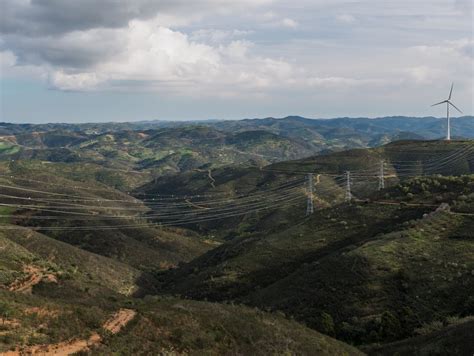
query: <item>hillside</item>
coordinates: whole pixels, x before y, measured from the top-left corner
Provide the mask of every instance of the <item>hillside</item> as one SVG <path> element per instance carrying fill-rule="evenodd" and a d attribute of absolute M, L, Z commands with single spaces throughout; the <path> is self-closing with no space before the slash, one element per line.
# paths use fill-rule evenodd
<path fill-rule="evenodd" d="M 271 314 L 240 306 L 172 299 L 159 299 L 149 298 L 137 306 L 139 316 L 128 329 L 126 333 L 113 338 L 109 343 L 99 348 L 98 353 L 111 354 L 115 352 L 131 354 L 159 354 L 165 352 L 196 354 L 217 354 L 240 355 L 244 354 L 263 355 L 284 353 L 291 355 L 362 355 L 363 353 L 348 345 L 321 334 L 279 315 Z"/>
<path fill-rule="evenodd" d="M 96 171 L 95 175 L 107 183 L 114 182 L 117 188 L 126 190 L 132 187 L 126 174 L 131 174 L 134 179 L 152 179 L 163 175 L 203 168 L 209 168 L 256 161 L 260 164 L 304 157 L 318 151 L 303 142 L 266 131 L 251 131 L 238 133 L 221 131 L 211 127 L 191 125 L 181 128 L 168 128 L 149 130 L 133 130 L 107 132 L 99 134 L 93 134 L 77 131 L 53 131 L 20 133 L 15 135 L 0 136 L 0 160 L 25 160 L 44 161 L 82 166 L 88 165 Z"/>
<path fill-rule="evenodd" d="M 142 175 L 141 182 L 166 175 L 238 164 L 255 164 L 259 166 L 277 162 L 308 157 L 321 152 L 343 151 L 352 148 L 374 147 L 398 140 L 416 140 L 437 139 L 444 136 L 444 121 L 433 117 L 425 118 L 391 117 L 373 119 L 363 118 L 341 118 L 329 120 L 316 120 L 292 116 L 280 119 L 271 118 L 230 121 L 170 122 L 155 121 L 131 123 L 69 124 L 49 124 L 41 125 L 0 123 L 0 160 L 30 160 L 94 165 L 102 179 L 115 180 L 118 188 L 126 191 L 138 185 L 128 185 L 126 172 L 132 172 L 136 181 Z M 472 116 L 453 119 L 453 138 L 474 138 L 474 129 Z"/>
<path fill-rule="evenodd" d="M 320 210 L 301 223 L 273 233 L 258 232 L 252 235 L 235 239 L 211 251 L 188 264 L 160 276 L 162 283 L 162 291 L 166 293 L 178 293 L 186 297 L 219 301 L 238 301 L 264 309 L 279 310 L 321 331 L 355 343 L 385 342 L 410 336 L 421 322 L 430 322 L 460 315 L 471 315 L 473 311 L 469 301 L 474 282 L 471 271 L 474 267 L 472 233 L 474 205 L 473 194 L 474 181 L 472 175 L 456 178 L 419 178 L 388 190 L 383 196 L 373 196 L 374 202 L 338 206 Z M 459 214 L 443 211 L 432 213 L 443 201 Z M 389 204 L 384 204 L 385 194 L 389 195 Z M 331 326 L 328 330 L 327 319 Z"/>
<path fill-rule="evenodd" d="M 56 349 L 86 351 L 91 348 L 94 354 L 129 353 L 137 354 L 169 352 L 212 353 L 240 353 L 266 354 L 283 350 L 291 354 L 313 355 L 316 349 L 319 354 L 363 355 L 359 351 L 350 346 L 323 335 L 278 315 L 270 314 L 244 307 L 171 299 L 146 298 L 142 300 L 125 297 L 135 292 L 134 284 L 140 280 L 138 271 L 112 260 L 83 251 L 24 228 L 14 233 L 2 231 L 0 235 L 0 352 L 9 350 Z M 121 327 L 111 332 L 101 330 L 113 314 L 125 306 L 134 312 L 129 323 L 125 321 L 124 331 Z"/>
<path fill-rule="evenodd" d="M 471 318 L 458 319 L 454 318 L 448 321 L 448 325 L 444 325 L 440 323 L 430 324 L 419 330 L 420 335 L 410 339 L 389 344 L 381 347 L 376 346 L 367 350 L 370 355 L 388 355 L 411 354 L 416 354 L 421 356 L 430 355 L 455 354 L 456 355 L 469 355 L 474 348 L 474 342 L 472 336 L 472 331 L 474 327 L 474 323 Z"/>
<path fill-rule="evenodd" d="M 153 270 L 174 266 L 183 261 L 187 261 L 213 247 L 213 245 L 205 242 L 199 236 L 180 229 L 158 228 L 147 223 L 142 216 L 149 209 L 140 201 L 122 192 L 93 179 L 85 167 L 73 166 L 58 164 L 24 161 L 4 163 L 0 167 L 1 203 L 2 221 L 39 230 L 45 235 L 81 248 L 88 251 L 113 258 L 142 270 Z"/>
<path fill-rule="evenodd" d="M 191 202 L 206 210 L 197 212 L 170 204 L 169 211 L 178 211 L 185 216 L 189 216 L 190 223 L 185 226 L 205 234 L 227 238 L 258 231 L 270 232 L 279 230 L 304 217 L 307 197 L 307 173 L 314 173 L 314 200 L 317 207 L 327 207 L 345 201 L 346 172 L 351 171 L 351 186 L 354 197 L 364 199 L 378 189 L 380 165 L 383 160 L 385 183 L 386 187 L 393 186 L 405 179 L 421 175 L 445 174 L 449 175 L 468 174 L 474 172 L 474 147 L 471 141 L 453 141 L 447 144 L 443 141 L 400 141 L 370 149 L 357 149 L 314 156 L 298 160 L 281 162 L 262 167 L 254 166 L 245 166 L 218 168 L 210 171 L 189 172 L 170 177 L 162 177 L 158 182 L 151 182 L 134 191 L 135 197 L 142 198 L 148 195 L 175 196 L 188 196 Z M 220 213 L 222 218 L 216 222 L 209 218 Z M 252 205 L 253 197 L 257 197 L 258 202 Z"/>
<path fill-rule="evenodd" d="M 68 348 L 83 352 L 103 354 L 120 353 L 265 354 L 286 352 L 290 354 L 362 354 L 353 345 L 370 354 L 413 353 L 416 346 L 425 351 L 443 350 L 460 341 L 459 355 L 470 346 L 464 341 L 469 319 L 474 313 L 470 292 L 473 288 L 474 147 L 471 141 L 397 141 L 378 147 L 335 152 L 269 164 L 254 161 L 237 164 L 208 164 L 176 168 L 176 173 L 156 174 L 151 169 L 127 170 L 146 160 L 141 158 L 169 149 L 178 150 L 184 141 L 190 150 L 215 154 L 213 147 L 221 145 L 248 152 L 263 152 L 270 147 L 286 147 L 288 140 L 265 130 L 226 132 L 203 127 L 190 129 L 170 128 L 140 132 L 96 133 L 94 140 L 80 138 L 79 148 L 72 146 L 46 148 L 44 136 L 34 150 L 45 153 L 61 149 L 80 154 L 86 161 L 49 161 L 26 156 L 18 160 L 4 159 L 0 164 L 0 289 L 3 326 L 0 332 L 0 350 L 42 350 Z M 313 214 L 306 214 L 309 193 L 308 173 L 312 173 Z M 351 202 L 347 201 L 347 182 L 351 189 Z M 150 150 L 140 153 L 136 142 Z M 382 170 L 384 187 L 379 190 Z M 157 160 L 147 160 L 152 167 Z M 187 152 L 189 157 L 202 155 Z"/>

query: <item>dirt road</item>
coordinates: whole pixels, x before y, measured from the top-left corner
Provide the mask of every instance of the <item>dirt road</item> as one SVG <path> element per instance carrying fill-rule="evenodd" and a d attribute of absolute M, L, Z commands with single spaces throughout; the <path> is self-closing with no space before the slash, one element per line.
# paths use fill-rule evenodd
<path fill-rule="evenodd" d="M 33 355 L 56 356 L 64 356 L 73 354 L 82 351 L 86 351 L 92 347 L 101 344 L 102 338 L 98 333 L 94 333 L 87 339 L 80 339 L 67 341 L 54 344 L 42 345 L 36 345 L 13 351 L 9 351 L 4 353 L 0 353 L 0 356 L 16 356 Z M 102 327 L 113 334 L 117 333 L 133 319 L 136 315 L 136 311 L 129 309 L 121 309 L 115 313 L 104 323 Z"/>

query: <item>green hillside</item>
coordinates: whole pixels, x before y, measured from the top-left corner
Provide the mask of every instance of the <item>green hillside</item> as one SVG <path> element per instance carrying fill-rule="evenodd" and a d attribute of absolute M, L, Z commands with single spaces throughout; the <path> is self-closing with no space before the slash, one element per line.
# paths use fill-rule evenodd
<path fill-rule="evenodd" d="M 1 202 L 4 221 L 31 228 L 41 227 L 41 232 L 48 236 L 81 248 L 88 251 L 110 257 L 143 270 L 151 270 L 172 267 L 183 261 L 187 261 L 213 247 L 198 236 L 180 229 L 158 228 L 149 225 L 142 215 L 149 209 L 140 201 L 106 184 L 93 179 L 85 166 L 82 171 L 78 166 L 72 167 L 61 164 L 44 164 L 39 162 L 23 161 L 3 164 L 1 168 L 0 184 L 2 188 Z M 100 229 L 104 226 L 112 226 L 111 229 Z M 29 204 L 33 206 L 34 210 L 28 209 Z M 59 215 L 59 218 L 50 218 Z"/>
<path fill-rule="evenodd" d="M 253 235 L 234 239 L 184 266 L 161 276 L 163 293 L 178 293 L 187 297 L 219 301 L 235 300 L 265 309 L 280 310 L 316 329 L 347 341 L 358 343 L 385 342 L 411 336 L 420 323 L 473 313 L 470 292 L 474 286 L 473 267 L 474 246 L 472 242 L 474 203 L 474 176 L 465 176 L 457 178 L 434 178 L 416 179 L 390 189 L 382 196 L 373 196 L 374 201 L 348 205 L 344 204 L 318 211 L 305 221 L 278 232 L 258 232 Z M 443 211 L 432 213 L 443 202 L 449 204 L 458 214 Z M 385 194 L 389 195 L 391 203 L 385 204 Z"/>
<path fill-rule="evenodd" d="M 451 175 L 468 174 L 474 172 L 474 144 L 470 141 L 453 141 L 448 144 L 442 141 L 402 141 L 371 149 L 357 149 L 310 157 L 298 160 L 281 162 L 262 167 L 254 166 L 223 167 L 207 171 L 189 172 L 153 181 L 135 190 L 134 195 L 140 199 L 147 195 L 179 195 L 217 197 L 208 199 L 228 199 L 228 203 L 221 204 L 223 211 L 229 210 L 233 199 L 260 194 L 262 203 L 267 202 L 268 209 L 231 216 L 217 221 L 205 221 L 184 225 L 201 233 L 226 238 L 257 232 L 266 232 L 277 231 L 299 221 L 304 217 L 306 204 L 306 173 L 314 173 L 314 181 L 315 203 L 318 208 L 326 207 L 343 202 L 345 197 L 346 171 L 351 171 L 352 193 L 356 198 L 365 199 L 378 189 L 380 164 L 384 162 L 385 185 L 388 187 L 415 176 L 443 174 Z M 284 202 L 274 203 L 275 195 L 265 194 L 261 192 L 276 190 L 283 193 L 285 185 L 294 187 L 295 202 L 285 207 Z M 206 198 L 195 198 L 196 203 L 206 208 Z"/>
<path fill-rule="evenodd" d="M 438 322 L 426 325 L 418 330 L 419 336 L 402 341 L 396 342 L 382 346 L 374 346 L 366 351 L 371 355 L 389 355 L 414 354 L 422 356 L 429 355 L 444 355 L 448 354 L 455 355 L 469 355 L 474 348 L 474 342 L 472 336 L 472 331 L 474 327 L 474 323 L 471 318 L 453 318 L 448 320 L 447 325 Z"/>
<path fill-rule="evenodd" d="M 230 355 L 262 355 L 275 354 L 302 355 L 362 355 L 363 353 L 354 348 L 287 319 L 280 315 L 270 314 L 241 306 L 218 304 L 175 299 L 162 299 L 148 298 L 136 307 L 140 314 L 124 333 L 115 337 L 94 352 L 101 354 L 157 354 L 169 352 L 180 354 L 209 355 L 225 354 Z"/>
<path fill-rule="evenodd" d="M 327 354 L 387 354 L 441 354 L 457 343 L 456 354 L 464 355 L 471 345 L 466 341 L 474 306 L 471 291 L 474 287 L 474 162 L 472 141 L 401 141 L 374 148 L 335 152 L 300 158 L 291 139 L 266 130 L 237 130 L 231 133 L 204 127 L 70 134 L 61 131 L 21 138 L 33 147 L 27 149 L 9 137 L 7 147 L 18 147 L 17 156 L 7 149 L 0 165 L 0 351 L 68 349 L 91 354 Z M 308 196 L 307 173 L 313 173 L 314 214 L 305 215 Z M 350 171 L 351 201 L 346 201 L 347 171 Z M 331 134 L 345 137 L 346 131 L 336 127 Z M 122 315 L 130 316 L 114 330 L 113 326 Z M 379 190 L 382 162 L 385 188 Z M 267 158 L 276 152 L 274 164 Z M 299 159 L 278 162 L 283 157 Z"/>
<path fill-rule="evenodd" d="M 0 241 L 0 352 L 18 348 L 26 350 L 37 345 L 58 345 L 57 349 L 73 344 L 74 340 L 88 339 L 98 333 L 102 340 L 92 347 L 93 354 L 136 354 L 172 352 L 200 353 L 263 354 L 284 352 L 288 354 L 311 355 L 315 353 L 322 355 L 363 355 L 360 351 L 350 346 L 318 333 L 280 315 L 269 314 L 241 306 L 224 305 L 165 298 L 130 299 L 108 288 L 118 288 L 117 292 L 129 294 L 134 291 L 134 279 L 139 275 L 136 270 L 109 259 L 82 251 L 76 248 L 25 229 L 11 234 L 0 232 Z M 101 328 L 112 313 L 124 306 L 138 313 L 125 329 L 115 336 L 105 332 Z M 40 280 L 32 282 L 30 290 L 8 290 L 15 286 L 33 281 L 29 273 L 42 273 Z M 35 269 L 24 269 L 34 265 Z"/>

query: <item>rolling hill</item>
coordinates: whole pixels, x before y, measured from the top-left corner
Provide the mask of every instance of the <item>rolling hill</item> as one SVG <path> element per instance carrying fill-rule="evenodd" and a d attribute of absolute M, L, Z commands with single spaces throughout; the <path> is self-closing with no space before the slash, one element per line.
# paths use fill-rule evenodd
<path fill-rule="evenodd" d="M 424 141 L 405 131 L 405 119 L 360 120 L 357 125 L 348 119 L 328 123 L 294 117 L 280 120 L 272 119 L 154 127 L 152 123 L 93 125 L 4 126 L 0 154 L 0 351 L 72 347 L 81 352 L 95 354 L 131 353 L 254 354 L 388 354 L 442 353 L 457 344 L 456 353 L 466 355 L 473 308 L 474 268 L 473 221 L 474 209 L 474 147 L 470 140 Z M 306 215 L 310 172 L 315 213 Z M 368 148 L 396 137 L 410 138 Z M 122 313 L 130 318 L 112 327 Z M 347 182 L 351 188 L 351 201 L 347 201 Z M 379 189 L 382 168 L 384 188 Z"/>
<path fill-rule="evenodd" d="M 239 302 L 264 309 L 279 310 L 316 329 L 347 341 L 359 343 L 385 342 L 411 336 L 420 323 L 427 323 L 452 317 L 472 315 L 470 291 L 474 285 L 472 273 L 473 247 L 472 241 L 474 185 L 473 176 L 448 177 L 433 176 L 407 180 L 356 204 L 344 204 L 319 210 L 308 218 L 276 230 L 264 230 L 235 238 L 178 269 L 160 275 L 162 292 L 177 293 L 188 298 Z M 452 207 L 451 211 L 443 210 L 444 203 Z M 333 326 L 328 329 L 327 320 Z"/>

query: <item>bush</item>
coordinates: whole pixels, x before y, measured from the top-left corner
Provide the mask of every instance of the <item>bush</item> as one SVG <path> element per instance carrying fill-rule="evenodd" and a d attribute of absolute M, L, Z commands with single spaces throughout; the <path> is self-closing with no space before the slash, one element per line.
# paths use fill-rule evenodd
<path fill-rule="evenodd" d="M 316 328 L 323 333 L 329 335 L 334 335 L 335 329 L 334 321 L 331 315 L 325 312 L 322 312 L 317 320 L 317 324 Z"/>
<path fill-rule="evenodd" d="M 2 318 L 3 324 L 5 323 L 5 319 L 7 319 L 11 317 L 14 313 L 14 309 L 7 303 L 3 301 L 0 301 L 0 317 Z"/>
<path fill-rule="evenodd" d="M 385 311 L 382 315 L 380 325 L 380 331 L 379 333 L 382 337 L 393 340 L 397 338 L 403 331 L 401 327 L 399 319 L 393 314 L 389 311 Z"/>

